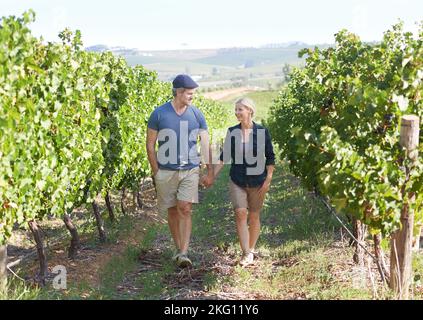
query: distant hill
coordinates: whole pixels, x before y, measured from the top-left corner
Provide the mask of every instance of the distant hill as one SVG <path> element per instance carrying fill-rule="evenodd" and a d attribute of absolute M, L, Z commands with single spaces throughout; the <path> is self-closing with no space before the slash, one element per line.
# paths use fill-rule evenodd
<path fill-rule="evenodd" d="M 215 49 L 148 51 L 133 48 L 117 47 L 111 47 L 100 44 L 86 48 L 86 50 L 99 52 L 110 51 L 125 58 L 130 66 L 142 65 L 151 70 L 157 71 L 160 79 L 166 81 L 172 80 L 177 73 L 190 73 L 203 86 L 227 85 L 236 83 L 244 85 L 268 86 L 269 82 L 276 83 L 284 80 L 282 69 L 285 64 L 296 66 L 303 64 L 303 59 L 298 58 L 298 52 L 304 48 L 312 48 L 316 45 L 310 45 L 302 42 L 294 41 L 292 42 L 267 44 L 260 47 L 239 47 Z M 330 46 L 325 44 L 318 47 L 326 47 Z"/>
<path fill-rule="evenodd" d="M 245 48 L 223 49 L 218 50 L 216 55 L 195 60 L 196 62 L 214 65 L 219 65 L 237 67 L 245 67 L 250 68 L 254 66 L 276 64 L 280 64 L 282 65 L 286 63 L 291 64 L 297 64 L 300 60 L 298 57 L 298 51 L 305 47 L 300 47 L 292 46 L 294 47 L 274 48 Z"/>
<path fill-rule="evenodd" d="M 101 52 L 109 51 L 119 55 L 126 56 L 136 55 L 145 56 L 151 56 L 151 54 L 147 52 L 143 52 L 138 49 L 134 48 L 131 49 L 129 48 L 119 46 L 115 47 L 110 47 L 106 45 L 98 44 L 100 45 L 96 45 L 85 48 L 86 51 Z"/>
<path fill-rule="evenodd" d="M 293 42 L 277 43 L 273 43 L 264 45 L 259 48 L 280 48 L 297 47 L 305 47 L 309 46 L 309 45 L 303 42 L 295 41 L 291 41 Z"/>
<path fill-rule="evenodd" d="M 125 57 L 130 65 L 142 64 L 187 62 L 223 66 L 237 67 L 246 65 L 250 67 L 259 65 L 279 63 L 288 63 L 297 64 L 300 60 L 298 57 L 298 51 L 304 48 L 315 47 L 305 43 L 293 41 L 295 42 L 267 44 L 258 48 L 254 47 L 235 47 L 231 48 L 187 50 L 145 51 L 133 48 L 117 47 L 111 47 L 101 44 L 85 48 L 88 51 L 94 51 L 99 52 L 110 51 L 118 55 Z"/>

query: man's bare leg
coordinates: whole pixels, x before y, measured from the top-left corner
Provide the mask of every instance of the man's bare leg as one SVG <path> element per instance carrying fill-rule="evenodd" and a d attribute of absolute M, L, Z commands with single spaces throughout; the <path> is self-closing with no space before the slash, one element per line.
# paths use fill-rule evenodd
<path fill-rule="evenodd" d="M 179 213 L 176 206 L 168 209 L 168 223 L 170 231 L 176 247 L 179 253 L 181 249 L 181 241 L 179 229 Z"/>
<path fill-rule="evenodd" d="M 177 201 L 177 209 L 179 213 L 179 230 L 180 248 L 180 252 L 185 255 L 188 251 L 189 246 L 192 227 L 192 216 L 191 218 L 192 210 L 192 203 L 183 201 Z"/>

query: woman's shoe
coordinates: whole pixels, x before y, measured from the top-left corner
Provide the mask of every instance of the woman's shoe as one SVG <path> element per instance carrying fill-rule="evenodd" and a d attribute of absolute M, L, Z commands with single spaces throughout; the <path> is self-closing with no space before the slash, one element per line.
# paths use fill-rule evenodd
<path fill-rule="evenodd" d="M 253 253 L 251 251 L 250 253 L 244 254 L 243 255 L 241 258 L 240 263 L 241 266 L 246 266 L 252 263 L 253 263 L 254 257 Z"/>

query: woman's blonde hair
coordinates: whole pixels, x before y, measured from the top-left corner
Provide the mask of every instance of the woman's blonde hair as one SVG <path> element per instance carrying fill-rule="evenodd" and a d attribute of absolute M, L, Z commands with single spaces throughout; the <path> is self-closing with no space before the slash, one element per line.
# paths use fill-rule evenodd
<path fill-rule="evenodd" d="M 238 105 L 242 105 L 248 108 L 252 111 L 252 118 L 253 118 L 256 112 L 256 109 L 255 104 L 251 99 L 244 97 L 239 99 L 235 102 L 235 106 Z"/>

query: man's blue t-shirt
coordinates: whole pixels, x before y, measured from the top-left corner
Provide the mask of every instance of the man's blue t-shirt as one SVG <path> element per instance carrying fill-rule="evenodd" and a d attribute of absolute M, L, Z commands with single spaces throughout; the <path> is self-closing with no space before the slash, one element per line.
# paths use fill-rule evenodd
<path fill-rule="evenodd" d="M 158 131 L 158 138 L 159 148 L 157 153 L 157 157 L 160 169 L 177 170 L 188 170 L 199 166 L 200 162 L 200 156 L 197 149 L 197 142 L 200 130 L 207 130 L 207 126 L 205 118 L 201 111 L 194 106 L 188 106 L 183 115 L 178 115 L 170 102 L 168 102 L 163 105 L 156 108 L 151 115 L 148 121 L 148 128 Z"/>

